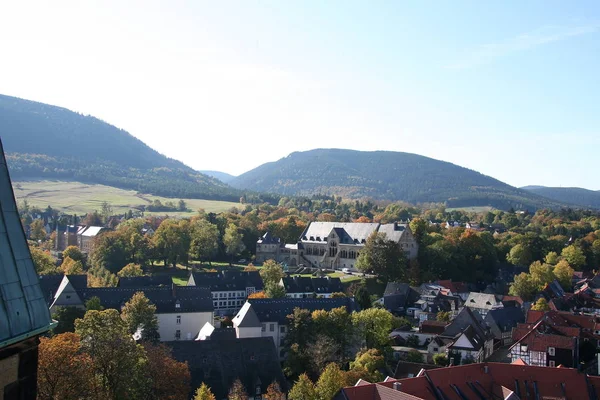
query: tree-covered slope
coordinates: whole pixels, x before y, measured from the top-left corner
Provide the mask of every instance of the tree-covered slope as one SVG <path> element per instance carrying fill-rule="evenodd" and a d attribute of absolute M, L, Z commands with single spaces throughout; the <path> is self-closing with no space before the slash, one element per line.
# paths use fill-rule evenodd
<path fill-rule="evenodd" d="M 227 183 L 233 179 L 235 178 L 235 176 L 224 172 L 219 171 L 207 170 L 201 170 L 199 172 L 217 179 L 225 183 Z"/>
<path fill-rule="evenodd" d="M 14 180 L 33 178 L 74 180 L 89 183 L 96 183 L 168 197 L 204 198 L 238 201 L 241 193 L 216 179 L 198 172 L 178 161 L 165 157 L 128 133 L 96 118 L 79 114 L 63 108 L 8 96 L 0 95 L 0 135 L 3 141 L 11 174 Z"/>
<path fill-rule="evenodd" d="M 542 207 L 558 207 L 558 203 L 525 191 L 518 189 L 480 173 L 449 163 L 410 153 L 381 151 L 369 152 L 335 149 L 319 149 L 310 151 L 293 153 L 275 162 L 264 164 L 229 181 L 232 186 L 243 189 L 248 188 L 287 195 L 333 194 L 351 198 L 370 198 L 395 201 L 400 200 L 412 203 L 437 202 L 444 202 L 450 207 L 477 206 L 489 205 L 494 207 L 506 209 L 510 207 L 532 209 Z"/>
<path fill-rule="evenodd" d="M 543 196 L 556 201 L 573 204 L 582 207 L 600 209 L 600 191 L 595 191 L 582 188 L 570 187 L 555 187 L 533 186 L 528 186 L 521 188 L 535 194 Z"/>

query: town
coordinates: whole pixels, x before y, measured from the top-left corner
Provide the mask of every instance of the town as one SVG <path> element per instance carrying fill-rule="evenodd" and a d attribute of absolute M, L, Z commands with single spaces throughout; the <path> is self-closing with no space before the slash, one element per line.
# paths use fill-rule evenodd
<path fill-rule="evenodd" d="M 3 154 L 1 162 L 2 315 L 1 358 L 4 399 L 19 398 L 37 384 L 37 399 L 123 398 L 218 399 L 497 399 L 599 399 L 600 392 L 598 353 L 600 334 L 600 275 L 594 275 L 600 261 L 600 214 L 586 211 L 490 212 L 483 214 L 424 210 L 392 204 L 382 208 L 327 199 L 331 211 L 318 213 L 318 200 L 309 207 L 254 205 L 218 215 L 201 212 L 190 220 L 113 214 L 110 205 L 80 218 L 22 204 L 17 207 Z"/>

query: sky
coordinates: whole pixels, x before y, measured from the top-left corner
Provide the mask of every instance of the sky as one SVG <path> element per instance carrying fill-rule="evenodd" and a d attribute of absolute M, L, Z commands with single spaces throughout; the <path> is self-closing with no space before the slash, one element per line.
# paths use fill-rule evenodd
<path fill-rule="evenodd" d="M 219 170 L 236 175 L 294 152 L 320 148 L 404 151 L 455 163 L 514 185 L 578 186 L 600 191 L 600 3 L 596 1 L 380 1 L 131 1 L 23 1 L 0 2 L 0 93 L 56 105 L 96 117 L 124 129 L 162 153 L 199 170 Z"/>

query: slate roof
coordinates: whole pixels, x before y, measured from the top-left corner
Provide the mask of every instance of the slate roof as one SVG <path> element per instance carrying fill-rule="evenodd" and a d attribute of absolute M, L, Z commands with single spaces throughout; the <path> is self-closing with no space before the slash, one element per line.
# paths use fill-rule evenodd
<path fill-rule="evenodd" d="M 421 370 L 427 370 L 441 368 L 440 366 L 430 364 L 422 363 L 417 363 L 409 362 L 401 360 L 398 363 L 395 369 L 394 376 L 395 379 L 401 379 L 409 377 L 409 374 L 412 374 L 413 377 L 417 376 Z"/>
<path fill-rule="evenodd" d="M 502 308 L 490 310 L 483 321 L 490 327 L 492 333 L 496 339 L 500 339 L 503 333 L 509 332 L 520 323 L 525 323 L 525 316 L 521 308 L 517 307 L 505 307 L 507 308 Z"/>
<path fill-rule="evenodd" d="M 0 348 L 19 340 L 29 333 L 36 332 L 42 333 L 50 329 L 51 319 L 49 310 L 37 276 L 26 239 L 19 216 L 1 140 L 0 141 Z"/>
<path fill-rule="evenodd" d="M 319 278 L 313 278 L 307 277 L 295 276 L 293 277 L 286 277 L 282 278 L 282 282 L 287 293 L 316 293 L 318 294 L 325 293 L 344 292 L 344 288 L 341 282 L 340 278 L 333 278 L 329 277 Z"/>
<path fill-rule="evenodd" d="M 420 298 L 419 293 L 405 283 L 389 282 L 386 286 L 384 293 L 384 307 L 389 310 L 397 310 L 400 308 L 405 308 L 411 305 Z"/>
<path fill-rule="evenodd" d="M 117 286 L 123 288 L 133 288 L 150 287 L 167 286 L 171 286 L 173 282 L 171 277 L 167 275 L 159 275 L 155 276 L 149 276 L 127 277 L 120 277 Z"/>
<path fill-rule="evenodd" d="M 474 292 L 471 292 L 465 302 L 466 307 L 491 310 L 497 306 L 498 302 L 494 294 L 490 294 Z"/>
<path fill-rule="evenodd" d="M 300 237 L 300 241 L 321 243 L 322 242 L 326 242 L 328 236 L 334 228 L 339 228 L 343 229 L 342 238 L 346 238 L 347 241 L 341 243 L 356 244 L 364 243 L 367 240 L 369 236 L 379 228 L 380 224 L 376 223 L 353 223 L 331 222 L 311 222 Z M 336 231 L 339 236 L 341 231 L 337 229 Z"/>
<path fill-rule="evenodd" d="M 273 341 L 271 337 L 197 341 L 186 341 L 164 342 L 172 348 L 172 357 L 181 362 L 187 362 L 191 373 L 191 387 L 195 390 L 204 382 L 209 386 L 217 399 L 227 399 L 228 390 L 238 377 L 249 394 L 254 395 L 257 384 L 261 389 L 261 393 L 266 393 L 269 385 L 274 381 L 278 382 L 283 391 L 287 391 L 289 387 L 281 369 L 280 360 Z"/>
<path fill-rule="evenodd" d="M 199 332 L 195 339 L 196 340 L 227 340 L 236 339 L 236 333 L 235 329 L 231 328 L 215 328 L 210 322 L 206 322 Z"/>
<path fill-rule="evenodd" d="M 452 348 L 462 348 L 456 344 L 458 340 L 463 334 L 472 345 L 474 350 L 478 351 L 484 346 L 486 339 L 485 335 L 479 334 L 480 330 L 475 327 L 476 326 L 469 325 L 459 334 L 454 342 L 447 347 Z"/>
<path fill-rule="evenodd" d="M 52 304 L 55 295 L 63 279 L 63 275 L 40 275 L 39 280 L 40 286 L 48 307 Z"/>
<path fill-rule="evenodd" d="M 287 316 L 293 313 L 295 308 L 306 309 L 310 311 L 321 310 L 329 311 L 334 308 L 345 307 L 350 312 L 357 310 L 357 306 L 353 298 L 345 297 L 343 298 L 320 298 L 322 299 L 308 298 L 294 299 L 290 298 L 280 299 L 248 299 L 247 302 L 251 303 L 253 309 L 261 322 L 277 322 L 281 325 L 287 325 L 288 321 Z"/>
<path fill-rule="evenodd" d="M 381 224 L 377 232 L 386 234 L 386 239 L 396 242 L 400 242 L 401 238 L 406 231 L 410 229 L 407 224 L 393 223 L 389 224 Z"/>
<path fill-rule="evenodd" d="M 261 291 L 264 287 L 262 279 L 258 271 L 241 271 L 237 268 L 233 269 L 226 269 L 216 272 L 192 272 L 188 281 L 188 286 L 208 287 L 212 291 L 244 291 L 249 287 L 254 287 L 256 291 Z"/>
<path fill-rule="evenodd" d="M 261 323 L 250 302 L 246 302 L 240 310 L 232 320 L 235 327 L 260 327 Z"/>
<path fill-rule="evenodd" d="M 96 226 L 89 226 L 81 232 L 79 233 L 83 236 L 90 237 L 94 237 L 100 233 L 103 229 L 106 229 L 104 227 Z"/>
<path fill-rule="evenodd" d="M 281 244 L 281 239 L 277 237 L 274 237 L 271 233 L 267 231 L 264 235 L 257 240 L 257 244 L 277 244 L 277 245 Z"/>
<path fill-rule="evenodd" d="M 481 316 L 478 312 L 470 310 L 468 307 L 464 307 L 460 312 L 445 329 L 441 336 L 451 338 L 453 338 L 460 334 L 468 326 L 472 326 L 476 331 L 478 335 L 482 337 L 491 338 L 491 332 L 488 332 L 487 328 L 485 325 Z"/>
<path fill-rule="evenodd" d="M 98 297 L 103 307 L 120 310 L 123 305 L 137 292 L 144 292 L 145 296 L 157 307 L 157 313 L 213 312 L 212 294 L 208 289 L 199 287 L 181 286 L 172 285 L 171 287 L 122 288 L 117 287 L 99 288 L 88 288 L 77 290 L 77 292 L 83 302 L 93 297 Z"/>

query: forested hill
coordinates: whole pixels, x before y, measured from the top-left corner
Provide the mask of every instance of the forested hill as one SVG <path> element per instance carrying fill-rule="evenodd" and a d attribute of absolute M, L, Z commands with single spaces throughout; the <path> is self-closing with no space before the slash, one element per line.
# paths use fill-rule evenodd
<path fill-rule="evenodd" d="M 540 195 L 559 202 L 569 203 L 577 205 L 581 207 L 600 209 L 600 191 L 595 191 L 581 188 L 571 187 L 555 187 L 533 186 L 529 186 L 521 188 L 535 194 Z"/>
<path fill-rule="evenodd" d="M 224 172 L 219 171 L 207 170 L 202 170 L 198 172 L 200 172 L 206 175 L 216 178 L 225 183 L 227 183 L 233 179 L 235 178 L 235 176 Z"/>
<path fill-rule="evenodd" d="M 239 201 L 241 192 L 212 177 L 200 173 L 178 161 L 165 157 L 128 133 L 96 118 L 79 114 L 63 108 L 7 96 L 0 95 L 0 136 L 3 142 L 11 175 L 14 180 L 34 178 L 75 180 L 90 183 L 96 183 L 168 197 L 202 198 Z"/>
<path fill-rule="evenodd" d="M 412 203 L 437 202 L 446 202 L 448 207 L 489 206 L 505 209 L 512 207 L 516 209 L 533 209 L 543 207 L 560 207 L 559 203 L 516 188 L 472 170 L 449 163 L 409 153 L 382 151 L 369 152 L 335 149 L 319 149 L 303 152 L 295 152 L 275 162 L 264 164 L 229 181 L 232 186 L 289 195 L 333 194 L 351 198 L 370 198 L 395 201 L 400 200 Z"/>

